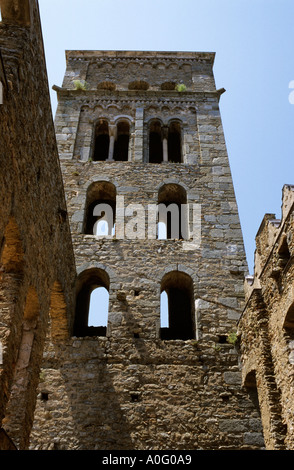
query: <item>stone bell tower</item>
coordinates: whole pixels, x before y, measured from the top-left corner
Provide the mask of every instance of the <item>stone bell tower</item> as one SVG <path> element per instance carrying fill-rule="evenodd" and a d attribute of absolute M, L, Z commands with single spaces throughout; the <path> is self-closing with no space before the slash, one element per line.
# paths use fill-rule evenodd
<path fill-rule="evenodd" d="M 214 53 L 175 52 L 67 51 L 67 67 L 62 87 L 55 87 L 59 101 L 55 124 L 77 268 L 76 305 L 67 339 L 50 339 L 44 359 L 43 373 L 32 436 L 32 447 L 50 448 L 50 434 L 54 433 L 54 449 L 256 449 L 264 446 L 254 392 L 241 389 L 237 346 L 234 342 L 237 322 L 243 307 L 243 283 L 247 267 L 238 213 L 219 109 L 219 100 L 223 90 L 216 90 L 213 73 Z M 92 297 L 99 291 L 96 304 Z M 92 307 L 95 315 L 89 319 Z"/>

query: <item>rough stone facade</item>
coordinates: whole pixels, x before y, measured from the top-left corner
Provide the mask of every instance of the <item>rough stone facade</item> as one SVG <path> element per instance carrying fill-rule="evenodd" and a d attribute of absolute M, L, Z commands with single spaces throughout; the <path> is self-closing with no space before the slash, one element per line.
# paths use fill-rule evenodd
<path fill-rule="evenodd" d="M 39 392 L 30 444 L 30 449 L 261 449 L 264 445 L 258 407 L 254 394 L 242 388 L 238 347 L 226 341 L 234 335 L 244 304 L 243 283 L 247 268 L 237 208 L 219 110 L 219 98 L 223 90 L 216 90 L 212 71 L 214 54 L 206 53 L 68 51 L 67 68 L 62 88 L 56 87 L 59 101 L 55 125 L 78 275 L 76 311 L 72 311 L 70 337 L 66 339 L 49 336 L 44 354 Z M 146 207 L 180 200 L 196 211 L 196 225 L 190 219 L 189 238 L 158 239 L 147 216 Z M 110 292 L 107 327 L 89 328 L 80 296 L 85 300 L 92 287 L 104 286 Z M 101 201 L 116 207 L 115 234 L 108 237 L 97 236 L 87 230 L 90 206 Z M 186 295 L 181 306 L 173 297 L 177 312 L 174 331 L 170 325 L 165 334 L 160 319 L 160 291 L 176 292 Z M 186 311 L 185 302 L 189 297 L 191 329 L 179 338 Z M 171 138 L 178 149 L 177 156 L 169 143 Z M 178 84 L 186 85 L 182 93 L 174 87 Z"/>
<path fill-rule="evenodd" d="M 70 311 L 74 303 L 73 290 L 75 279 L 74 256 L 72 246 L 50 102 L 38 7 L 37 1 L 0 1 L 2 19 L 0 26 L 0 79 L 3 89 L 3 102 L 0 106 L 0 322 L 1 359 L 0 374 L 0 449 L 27 448 L 33 420 L 40 366 L 48 323 L 50 309 L 54 331 L 69 321 L 66 305 Z"/>
<path fill-rule="evenodd" d="M 246 277 L 244 297 L 243 283 L 247 268 L 237 208 L 219 110 L 219 100 L 223 90 L 216 90 L 213 75 L 214 53 L 92 51 L 68 51 L 66 73 L 62 87 L 56 87 L 59 103 L 54 129 L 51 111 L 38 5 L 36 0 L 1 0 L 0 47 L 0 149 L 0 449 L 67 449 L 140 450 L 293 449 L 293 377 L 294 349 L 293 218 L 294 196 L 293 185 L 284 185 L 281 220 L 267 213 L 256 236 L 255 275 Z M 169 234 L 158 239 L 155 206 L 171 203 L 182 209 L 184 237 Z M 97 287 L 104 287 L 110 294 L 106 321 L 91 326 L 88 320 L 89 293 Z M 93 226 L 98 222 L 97 203 L 107 204 L 115 213 L 115 227 L 108 216 L 109 236 L 93 235 Z M 161 291 L 169 295 L 169 326 L 161 321 Z"/>
<path fill-rule="evenodd" d="M 293 450 L 294 446 L 293 433 L 294 420 L 293 391 L 294 338 L 293 334 L 294 320 L 294 269 L 293 264 L 294 242 L 294 187 L 286 184 L 283 189 L 281 220 L 276 218 L 274 214 L 266 214 L 261 225 L 256 237 L 255 267 L 254 276 L 248 277 L 246 281 L 246 307 L 239 324 L 239 331 L 241 336 L 242 372 L 242 381 L 245 386 L 257 389 L 262 419 L 265 441 L 267 449 L 282 449 Z"/>

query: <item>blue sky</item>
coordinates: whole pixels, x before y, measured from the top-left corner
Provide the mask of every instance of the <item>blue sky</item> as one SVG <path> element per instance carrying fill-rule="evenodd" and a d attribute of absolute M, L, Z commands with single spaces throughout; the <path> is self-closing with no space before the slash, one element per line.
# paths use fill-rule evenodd
<path fill-rule="evenodd" d="M 294 80 L 294 0 L 150 0 L 143 2 L 132 0 L 39 0 L 50 88 L 55 84 L 60 86 L 65 72 L 65 50 L 76 49 L 109 50 L 207 51 L 216 53 L 214 71 L 217 88 L 226 88 L 226 93 L 221 97 L 220 108 L 236 195 L 249 268 L 252 274 L 256 233 L 265 213 L 274 213 L 280 218 L 282 188 L 284 184 L 294 184 L 293 163 L 294 141 L 294 104 L 290 104 L 289 97 L 291 90 L 288 85 Z M 56 109 L 56 94 L 51 90 L 53 114 Z"/>

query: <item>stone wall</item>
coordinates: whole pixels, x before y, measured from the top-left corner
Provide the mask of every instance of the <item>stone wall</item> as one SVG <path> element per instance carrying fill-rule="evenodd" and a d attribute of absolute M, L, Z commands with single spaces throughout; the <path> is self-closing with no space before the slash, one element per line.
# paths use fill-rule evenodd
<path fill-rule="evenodd" d="M 0 77 L 4 90 L 3 103 L 0 107 L 0 256 L 0 336 L 3 358 L 0 368 L 0 422 L 4 429 L 2 436 L 9 436 L 18 448 L 26 448 L 32 423 L 39 375 L 39 369 L 48 322 L 50 309 L 67 320 L 67 309 L 52 308 L 52 296 L 56 294 L 55 283 L 59 281 L 61 288 L 58 296 L 66 302 L 69 312 L 73 307 L 73 288 L 75 280 L 75 268 L 64 194 L 51 109 L 38 7 L 38 3 L 34 0 L 14 1 L 2 0 L 1 4 L 0 41 L 1 60 Z M 6 441 L 1 439 L 5 447 Z"/>
<path fill-rule="evenodd" d="M 248 278 L 245 285 L 246 289 L 246 306 L 239 325 L 239 330 L 241 334 L 241 347 L 243 371 L 243 383 L 258 390 L 265 440 L 268 449 L 293 449 L 293 309 L 294 296 L 293 285 L 293 204 L 294 200 L 293 186 L 285 185 L 283 189 L 282 214 L 279 220 L 272 214 L 266 214 L 258 232 L 256 239 L 255 267 L 254 276 Z"/>
<path fill-rule="evenodd" d="M 57 88 L 59 102 L 55 123 L 79 282 L 90 272 L 104 273 L 102 281 L 110 293 L 106 334 L 93 336 L 73 334 L 68 340 L 58 341 L 49 338 L 44 356 L 42 375 L 30 446 L 34 449 L 255 449 L 264 447 L 256 397 L 242 388 L 237 346 L 226 341 L 236 329 L 244 302 L 243 283 L 247 268 L 239 219 L 219 111 L 219 92 L 215 90 L 212 69 L 214 55 L 199 53 L 131 53 L 71 51 L 67 53 L 67 69 L 62 88 Z M 165 185 L 180 186 L 185 193 L 192 212 L 194 205 L 199 209 L 198 238 L 178 239 L 161 240 L 148 235 L 147 207 L 157 205 L 160 191 Z M 84 233 L 87 199 L 95 187 L 105 187 L 110 184 L 118 205 L 123 201 L 125 210 L 132 203 L 145 210 L 137 215 L 137 222 L 146 229 L 142 237 L 130 236 L 128 223 L 132 223 L 132 216 L 125 215 L 124 233 L 118 230 L 118 218 L 115 236 L 106 238 Z M 193 338 L 162 340 L 160 326 L 160 298 L 163 278 L 171 273 L 191 279 L 194 321 Z M 127 161 L 92 161 L 95 124 L 104 118 L 115 126 L 121 117 L 131 122 L 131 136 Z M 159 164 L 148 163 L 148 126 L 152 118 L 159 118 L 164 125 L 175 119 L 182 125 L 182 163 L 163 162 Z M 177 79 L 185 81 L 188 88 L 185 93 L 161 89 L 160 84 Z M 89 81 L 89 90 L 73 90 L 72 78 Z M 97 89 L 97 85 L 107 80 L 116 85 L 113 89 Z M 128 90 L 135 76 L 140 83 L 137 90 Z M 149 88 L 142 90 L 142 82 L 148 82 Z M 123 213 L 121 205 L 117 210 L 117 217 Z"/>

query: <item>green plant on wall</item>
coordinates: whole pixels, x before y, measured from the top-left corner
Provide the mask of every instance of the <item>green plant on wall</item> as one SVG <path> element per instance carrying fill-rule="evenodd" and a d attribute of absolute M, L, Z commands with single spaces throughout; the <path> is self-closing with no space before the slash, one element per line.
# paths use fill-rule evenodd
<path fill-rule="evenodd" d="M 88 88 L 88 83 L 83 80 L 73 80 L 73 82 L 75 90 L 87 90 Z"/>
<path fill-rule="evenodd" d="M 181 92 L 185 92 L 187 89 L 186 85 L 182 84 L 177 84 L 176 87 L 176 91 Z"/>
<path fill-rule="evenodd" d="M 238 339 L 237 333 L 236 332 L 232 332 L 228 334 L 227 338 L 227 342 L 230 344 L 235 345 L 237 343 Z"/>

